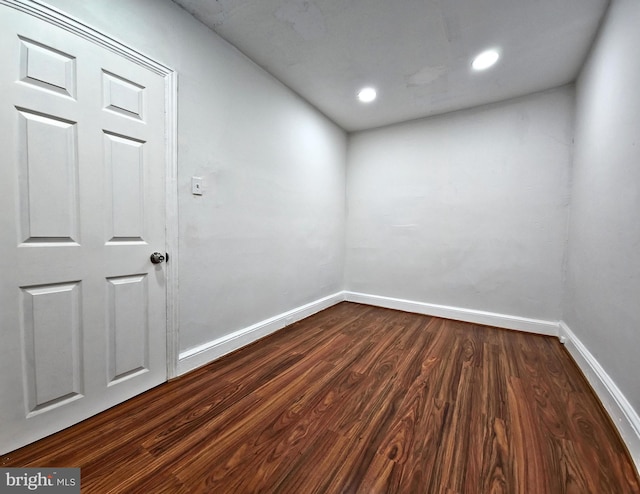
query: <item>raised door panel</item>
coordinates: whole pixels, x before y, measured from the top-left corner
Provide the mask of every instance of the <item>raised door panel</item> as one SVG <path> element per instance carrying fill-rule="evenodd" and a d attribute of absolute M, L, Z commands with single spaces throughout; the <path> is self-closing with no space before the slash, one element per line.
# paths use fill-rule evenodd
<path fill-rule="evenodd" d="M 26 84 L 30 84 L 74 99 L 76 95 L 76 61 L 74 57 L 51 47 L 20 36 L 21 44 L 20 81 Z"/>
<path fill-rule="evenodd" d="M 23 109 L 18 111 L 19 127 L 19 158 L 20 236 L 19 243 L 53 242 L 79 242 L 78 168 L 76 124 L 54 116 Z"/>
<path fill-rule="evenodd" d="M 104 132 L 105 165 L 107 177 L 106 181 L 107 233 L 108 242 L 145 242 L 145 179 L 144 142 L 134 139 Z"/>
<path fill-rule="evenodd" d="M 140 120 L 144 120 L 144 109 L 146 101 L 145 87 L 142 85 L 107 71 L 103 69 L 103 106 L 106 110 L 129 117 Z"/>
<path fill-rule="evenodd" d="M 22 307 L 23 375 L 25 387 L 25 415 L 29 417 L 63 405 L 82 397 L 83 387 L 83 375 L 81 345 L 82 341 L 82 314 L 80 281 L 43 286 L 22 287 Z"/>
<path fill-rule="evenodd" d="M 148 281 L 146 275 L 135 275 L 108 279 L 107 312 L 108 350 L 108 380 L 110 386 L 149 371 L 149 320 L 148 316 L 149 306 Z"/>

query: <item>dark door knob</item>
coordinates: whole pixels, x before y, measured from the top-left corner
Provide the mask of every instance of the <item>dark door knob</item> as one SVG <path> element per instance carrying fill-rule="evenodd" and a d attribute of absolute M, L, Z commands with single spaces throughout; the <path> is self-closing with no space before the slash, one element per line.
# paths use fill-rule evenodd
<path fill-rule="evenodd" d="M 157 264 L 161 263 L 165 261 L 165 255 L 162 254 L 158 252 L 154 252 L 150 257 L 150 259 L 153 264 Z"/>

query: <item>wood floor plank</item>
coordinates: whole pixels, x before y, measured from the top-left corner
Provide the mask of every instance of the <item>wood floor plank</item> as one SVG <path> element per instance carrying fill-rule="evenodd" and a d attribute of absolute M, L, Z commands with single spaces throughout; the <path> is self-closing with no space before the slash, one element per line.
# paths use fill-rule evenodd
<path fill-rule="evenodd" d="M 511 484 L 513 489 L 517 492 L 537 493 L 542 492 L 557 492 L 559 489 L 553 490 L 551 472 L 545 471 L 546 447 L 546 439 L 543 432 L 538 426 L 535 415 L 532 409 L 532 403 L 527 399 L 528 395 L 525 386 L 520 378 L 512 377 L 507 382 L 509 416 L 507 424 L 510 457 L 509 461 L 513 466 L 514 477 Z"/>
<path fill-rule="evenodd" d="M 81 466 L 83 493 L 296 493 L 413 493 L 640 494 L 638 474 L 614 427 L 583 376 L 557 339 L 351 303 L 341 303 L 53 436 L 1 457 L 1 466 Z"/>
<path fill-rule="evenodd" d="M 487 417 L 487 423 L 488 427 L 486 433 L 483 438 L 483 450 L 482 457 L 484 460 L 481 466 L 479 492 L 494 493 L 505 493 L 509 492 L 507 486 L 514 486 L 513 468 L 509 460 L 509 444 L 507 436 L 507 428 L 504 420 L 496 417 Z"/>

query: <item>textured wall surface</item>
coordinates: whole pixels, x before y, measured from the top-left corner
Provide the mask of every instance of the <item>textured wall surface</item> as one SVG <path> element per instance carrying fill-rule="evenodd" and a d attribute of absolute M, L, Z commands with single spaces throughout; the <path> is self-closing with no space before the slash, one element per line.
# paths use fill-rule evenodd
<path fill-rule="evenodd" d="M 615 382 L 636 411 L 640 411 L 640 361 L 637 356 L 640 342 L 640 58 L 637 53 L 640 42 L 640 3 L 634 0 L 620 0 L 613 3 L 593 52 L 577 84 L 577 107 L 575 157 L 565 298 L 563 319 Z"/>
<path fill-rule="evenodd" d="M 564 88 L 498 104 L 356 134 L 351 138 L 349 152 L 346 286 L 349 290 L 424 302 L 557 321 L 560 315 L 562 268 L 566 232 L 572 136 L 573 88 Z"/>

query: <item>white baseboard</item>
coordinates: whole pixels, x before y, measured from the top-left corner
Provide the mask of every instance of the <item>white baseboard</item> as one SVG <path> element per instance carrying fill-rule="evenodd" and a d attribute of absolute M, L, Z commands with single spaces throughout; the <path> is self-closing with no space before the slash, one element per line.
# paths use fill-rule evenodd
<path fill-rule="evenodd" d="M 413 301 L 367 294 L 347 291 L 345 295 L 345 300 L 360 303 L 427 315 L 509 329 L 557 337 L 559 334 L 558 323 L 554 321 L 541 320 L 490 312 Z"/>
<path fill-rule="evenodd" d="M 260 322 L 199 346 L 180 353 L 177 369 L 178 376 L 184 374 L 251 343 L 278 330 L 343 301 L 345 292 L 339 292 L 299 307 Z"/>
<path fill-rule="evenodd" d="M 565 346 L 587 379 L 617 428 L 630 453 L 638 472 L 640 472 L 640 417 L 611 378 L 602 367 L 596 359 L 565 323 L 560 321 L 560 336 L 565 338 Z"/>
<path fill-rule="evenodd" d="M 382 307 L 486 325 L 553 336 L 558 336 L 558 325 L 554 322 L 468 309 L 412 301 L 347 291 L 342 291 L 262 321 L 191 349 L 180 352 L 177 368 L 177 376 L 195 369 L 289 325 L 345 300 Z"/>

